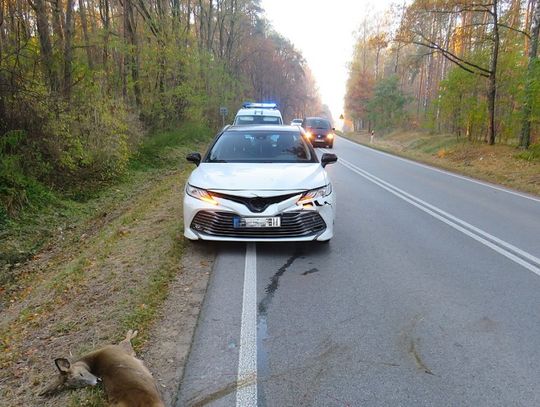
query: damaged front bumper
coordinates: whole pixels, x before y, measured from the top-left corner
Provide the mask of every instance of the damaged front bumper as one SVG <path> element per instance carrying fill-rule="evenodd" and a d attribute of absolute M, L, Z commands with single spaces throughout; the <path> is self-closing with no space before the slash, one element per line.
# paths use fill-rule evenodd
<path fill-rule="evenodd" d="M 264 211 L 257 213 L 250 211 L 246 205 L 218 196 L 214 198 L 218 205 L 195 199 L 185 193 L 184 198 L 184 236 L 191 240 L 236 241 L 272 242 L 287 241 L 329 241 L 333 236 L 335 213 L 335 196 L 333 191 L 327 196 L 308 201 L 298 202 L 303 193 L 299 193 L 283 201 L 270 204 Z M 266 228 L 240 228 L 235 225 L 235 218 L 256 218 L 265 218 L 280 217 L 281 223 L 279 227 Z M 265 196 L 272 196 L 266 191 Z M 283 194 L 283 190 L 275 194 Z"/>

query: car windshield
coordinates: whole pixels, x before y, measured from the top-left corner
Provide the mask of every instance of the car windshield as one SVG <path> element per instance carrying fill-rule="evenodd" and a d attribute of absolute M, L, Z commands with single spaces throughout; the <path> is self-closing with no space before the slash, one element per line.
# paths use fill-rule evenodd
<path fill-rule="evenodd" d="M 280 117 L 276 116 L 249 115 L 242 115 L 236 117 L 234 124 L 237 125 L 243 125 L 264 124 L 282 124 Z"/>
<path fill-rule="evenodd" d="M 330 129 L 330 124 L 328 120 L 322 119 L 306 119 L 306 126 L 312 128 L 328 130 Z"/>
<path fill-rule="evenodd" d="M 284 131 L 230 131 L 222 134 L 215 143 L 207 155 L 206 162 L 221 162 L 252 163 L 262 162 L 267 163 L 308 163 L 317 162 L 316 156 L 312 152 L 300 132 Z"/>

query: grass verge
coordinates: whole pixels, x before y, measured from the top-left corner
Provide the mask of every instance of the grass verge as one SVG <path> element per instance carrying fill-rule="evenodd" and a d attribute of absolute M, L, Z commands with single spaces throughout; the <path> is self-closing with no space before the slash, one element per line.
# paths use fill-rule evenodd
<path fill-rule="evenodd" d="M 169 284 L 181 271 L 179 264 L 183 253 L 183 242 L 181 218 L 182 185 L 193 167 L 183 160 L 187 152 L 203 149 L 209 139 L 209 133 L 185 130 L 156 134 L 134 159 L 130 167 L 130 173 L 118 184 L 109 186 L 93 196 L 71 202 L 79 208 L 76 212 L 64 213 L 65 224 L 73 226 L 58 235 L 56 223 L 48 224 L 50 237 L 43 233 L 44 242 L 26 263 L 15 268 L 19 273 L 9 277 L 9 289 L 5 288 L 0 321 L 0 398 L 13 406 L 44 405 L 105 406 L 102 392 L 98 389 L 86 389 L 62 394 L 52 399 L 40 399 L 37 394 L 55 371 L 52 358 L 71 355 L 76 356 L 107 343 L 115 343 L 122 339 L 128 329 L 139 329 L 139 336 L 135 342 L 136 349 L 144 346 L 150 326 L 168 293 Z M 31 231 L 31 226 L 20 219 L 9 235 L 15 244 L 23 246 L 35 238 L 22 236 L 20 243 L 16 238 L 24 230 Z M 53 207 L 45 210 L 54 212 Z"/>
<path fill-rule="evenodd" d="M 366 133 L 345 133 L 341 135 L 351 140 L 376 149 L 461 174 L 536 195 L 540 195 L 540 145 L 533 145 L 528 151 L 521 151 L 512 146 L 502 145 L 491 146 L 478 143 L 471 143 L 465 140 L 459 140 L 452 136 L 444 135 L 434 135 L 415 132 L 401 132 L 397 131 L 387 135 L 375 137 L 374 142 L 370 144 L 370 136 Z"/>
<path fill-rule="evenodd" d="M 184 159 L 185 153 L 199 143 L 205 143 L 209 138 L 210 131 L 204 127 L 191 124 L 186 124 L 179 129 L 154 133 L 148 136 L 130 162 L 128 172 L 116 183 L 85 190 L 67 191 L 64 195 L 49 193 L 49 199 L 40 206 L 29 206 L 14 218 L 4 219 L 0 229 L 0 295 L 5 296 L 13 289 L 17 289 L 19 280 L 26 278 L 22 264 L 45 249 L 71 244 L 74 236 L 90 235 L 95 228 L 114 217 L 114 210 L 124 202 L 134 199 L 152 180 L 160 177 L 164 170 L 177 168 Z"/>

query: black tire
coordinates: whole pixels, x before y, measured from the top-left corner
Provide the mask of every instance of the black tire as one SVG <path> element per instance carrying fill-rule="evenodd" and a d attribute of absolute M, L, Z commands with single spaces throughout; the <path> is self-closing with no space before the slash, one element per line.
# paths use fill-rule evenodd
<path fill-rule="evenodd" d="M 331 148 L 329 149 L 333 148 L 333 142 L 329 144 L 328 143 L 327 148 Z"/>

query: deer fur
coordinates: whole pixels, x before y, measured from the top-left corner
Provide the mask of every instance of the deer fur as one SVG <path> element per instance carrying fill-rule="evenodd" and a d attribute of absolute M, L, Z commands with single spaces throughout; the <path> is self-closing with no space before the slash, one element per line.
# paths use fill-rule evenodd
<path fill-rule="evenodd" d="M 102 382 L 110 405 L 114 407 L 165 407 L 156 384 L 151 374 L 141 360 L 137 359 L 130 341 L 137 335 L 137 331 L 129 330 L 125 338 L 117 345 L 109 345 L 85 355 L 76 361 L 72 363 L 66 358 L 55 358 L 55 364 L 60 373 L 55 382 L 39 394 L 45 396 L 56 394 L 64 390 L 89 386 L 94 386 L 100 381 Z"/>

